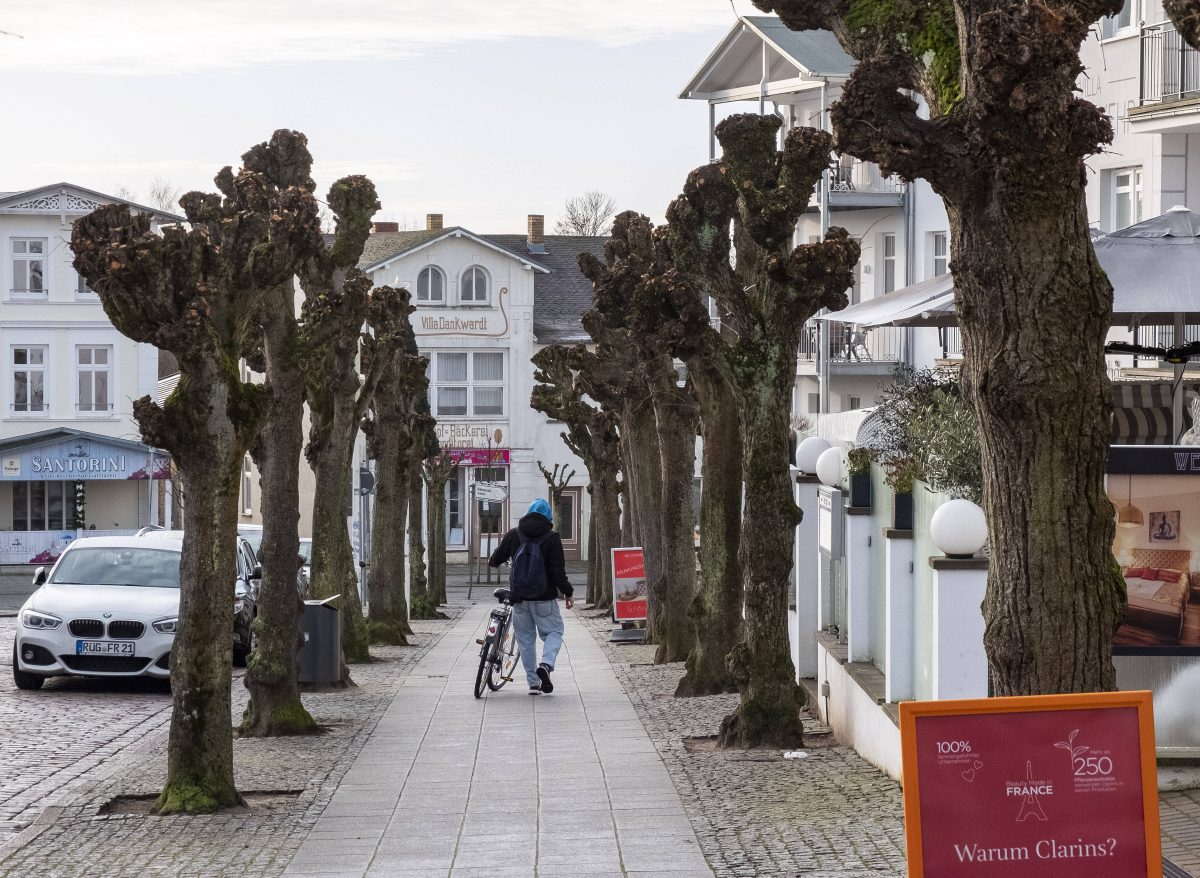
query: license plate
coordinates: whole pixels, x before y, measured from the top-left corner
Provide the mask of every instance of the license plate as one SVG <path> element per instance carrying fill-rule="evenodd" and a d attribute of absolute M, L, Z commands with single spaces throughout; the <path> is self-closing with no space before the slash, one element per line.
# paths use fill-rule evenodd
<path fill-rule="evenodd" d="M 131 642 L 124 642 L 77 640 L 76 645 L 76 655 L 128 656 L 135 656 L 135 644 Z"/>

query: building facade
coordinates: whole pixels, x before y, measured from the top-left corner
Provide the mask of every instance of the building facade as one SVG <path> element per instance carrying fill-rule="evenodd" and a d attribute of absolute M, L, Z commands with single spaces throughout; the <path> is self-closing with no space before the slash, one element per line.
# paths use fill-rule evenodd
<path fill-rule="evenodd" d="M 132 412 L 133 400 L 156 391 L 159 352 L 151 345 L 139 344 L 121 335 L 106 317 L 99 299 L 72 267 L 71 232 L 73 221 L 103 205 L 127 201 L 63 182 L 20 192 L 0 193 L 0 354 L 4 357 L 0 393 L 0 565 L 51 562 L 70 540 L 81 534 L 126 533 L 159 520 L 161 481 L 169 475 L 169 457 L 142 444 Z M 151 214 L 154 225 L 183 221 L 180 217 L 130 203 L 130 208 Z"/>

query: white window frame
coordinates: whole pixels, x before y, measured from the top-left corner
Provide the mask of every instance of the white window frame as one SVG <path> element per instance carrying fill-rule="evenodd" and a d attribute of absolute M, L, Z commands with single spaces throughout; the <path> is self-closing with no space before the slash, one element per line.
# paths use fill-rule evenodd
<path fill-rule="evenodd" d="M 251 456 L 248 452 L 244 457 L 242 470 L 241 487 L 241 504 L 242 514 L 250 516 L 253 512 L 253 499 L 252 495 L 253 481 L 253 469 Z"/>
<path fill-rule="evenodd" d="M 1102 39 L 1109 39 L 1127 36 L 1139 32 L 1139 5 L 1138 0 L 1126 0 L 1118 15 L 1103 17 L 1100 22 Z"/>
<path fill-rule="evenodd" d="M 50 284 L 50 262 L 49 257 L 50 243 L 48 237 L 16 235 L 9 238 L 9 295 L 11 299 L 19 301 L 40 301 L 48 299 Z M 42 289 L 38 292 L 16 288 L 17 278 L 17 262 L 28 263 L 40 260 L 42 267 Z M 41 254 L 17 253 L 17 244 L 24 244 L 27 250 L 30 242 L 39 242 L 42 246 Z M 24 271 L 26 279 L 24 283 L 28 284 L 29 272 L 27 264 Z"/>
<path fill-rule="evenodd" d="M 1111 186 L 1111 215 L 1110 232 L 1141 222 L 1144 205 L 1144 174 L 1141 166 L 1113 169 L 1110 174 Z M 1129 221 L 1123 224 L 1118 218 L 1119 213 L 1118 204 L 1123 195 L 1129 200 Z M 1123 177 L 1127 182 L 1121 183 Z"/>
<path fill-rule="evenodd" d="M 22 418 L 48 416 L 51 404 L 50 393 L 51 382 L 49 372 L 50 350 L 48 345 L 16 343 L 8 346 L 7 353 L 8 394 L 9 398 L 8 412 L 10 416 Z M 17 375 L 22 372 L 27 374 L 26 394 L 28 398 L 31 379 L 34 374 L 41 374 L 42 396 L 41 408 L 18 410 L 16 383 Z M 42 354 L 42 363 L 38 365 L 28 363 L 30 351 L 40 350 Z M 16 356 L 19 349 L 27 352 L 25 364 L 16 364 Z M 27 401 L 26 406 L 32 405 Z"/>
<path fill-rule="evenodd" d="M 76 272 L 76 287 L 75 296 L 77 300 L 84 301 L 98 301 L 98 295 L 95 291 L 88 287 L 84 276 Z"/>
<path fill-rule="evenodd" d="M 880 233 L 880 287 L 876 292 L 876 296 L 895 291 L 896 287 L 898 265 L 895 233 Z"/>
<path fill-rule="evenodd" d="M 930 232 L 930 278 L 949 274 L 949 241 L 948 232 L 944 231 Z"/>
<path fill-rule="evenodd" d="M 482 266 L 478 264 L 472 264 L 463 271 L 459 280 L 459 305 L 480 307 L 490 305 L 492 288 L 492 281 L 489 272 Z M 466 299 L 464 293 L 466 279 L 474 272 L 479 272 L 485 282 L 485 294 L 482 299 L 476 298 Z"/>
<path fill-rule="evenodd" d="M 430 360 L 430 405 L 436 417 L 454 418 L 477 417 L 501 419 L 506 418 L 507 376 L 509 372 L 505 349 L 465 351 L 456 350 L 432 351 L 425 354 Z M 440 394 L 443 389 L 464 389 L 466 396 L 465 413 L 446 413 L 441 410 Z M 466 356 L 466 374 L 464 380 L 445 380 L 441 378 L 441 357 Z M 476 356 L 496 356 L 500 358 L 502 378 L 498 380 L 477 378 L 475 372 Z M 479 411 L 476 402 L 476 389 L 500 388 L 500 411 Z"/>
<path fill-rule="evenodd" d="M 445 272 L 438 265 L 428 264 L 418 272 L 415 288 L 414 302 L 419 306 L 434 307 L 446 306 L 447 300 L 448 285 Z M 441 295 L 439 299 L 421 298 L 421 279 L 428 273 L 431 277 L 436 275 L 441 280 Z"/>
<path fill-rule="evenodd" d="M 110 416 L 114 410 L 114 362 L 114 346 L 99 344 L 77 344 L 75 348 L 74 366 L 75 370 L 74 394 L 76 415 L 82 417 L 98 417 Z M 103 372 L 107 377 L 107 402 L 103 408 L 98 408 L 95 399 L 95 375 Z M 80 378 L 87 373 L 92 376 L 90 384 L 92 400 L 86 407 L 81 397 Z M 95 362 L 97 351 L 103 351 L 107 362 L 100 369 Z M 90 363 L 81 363 L 84 350 L 89 352 Z"/>

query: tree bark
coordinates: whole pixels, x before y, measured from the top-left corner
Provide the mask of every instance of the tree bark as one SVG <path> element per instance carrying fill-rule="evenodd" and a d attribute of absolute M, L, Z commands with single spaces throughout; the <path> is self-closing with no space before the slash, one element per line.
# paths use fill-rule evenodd
<path fill-rule="evenodd" d="M 240 735 L 257 737 L 298 734 L 316 731 L 316 723 L 300 701 L 298 656 L 302 641 L 299 621 L 304 606 L 296 585 L 299 568 L 299 499 L 298 470 L 303 450 L 304 372 L 298 349 L 293 283 L 289 281 L 273 290 L 263 314 L 263 365 L 272 400 L 258 442 L 252 449 L 262 485 L 263 540 L 259 551 L 262 572 L 257 603 L 258 615 L 253 625 L 257 643 L 247 662 L 245 685 L 251 695 L 239 728 Z"/>
<path fill-rule="evenodd" d="M 427 619 L 446 618 L 437 609 L 434 601 L 430 594 L 428 580 L 425 569 L 424 544 L 423 540 L 424 518 L 422 511 L 423 487 L 421 477 L 417 476 L 409 482 L 409 514 L 408 537 L 409 556 L 408 560 L 411 613 L 413 619 Z"/>
<path fill-rule="evenodd" d="M 397 430 L 384 421 L 377 421 L 373 427 L 370 444 L 376 464 L 375 503 L 370 563 L 368 577 L 368 626 L 371 643 L 390 644 L 407 644 L 407 634 L 412 634 L 405 594 L 405 540 L 411 472 L 403 447 L 405 443 Z"/>
<path fill-rule="evenodd" d="M 448 599 L 446 588 L 446 532 L 445 481 L 427 481 L 429 532 L 429 589 L 435 606 L 445 605 Z"/>
<path fill-rule="evenodd" d="M 737 691 L 726 661 L 742 635 L 743 585 L 739 554 L 742 523 L 742 468 L 730 464 L 743 458 L 737 402 L 727 377 L 699 362 L 689 361 L 689 369 L 699 401 L 702 439 L 701 456 L 702 487 L 700 517 L 700 585 L 689 612 L 696 640 L 687 661 L 687 672 L 677 687 L 676 696 L 698 696 Z"/>
<path fill-rule="evenodd" d="M 598 558 L 598 543 L 595 523 L 588 528 L 587 544 L 588 550 L 586 600 L 587 604 L 594 607 L 597 605 L 597 595 L 600 590 Z M 596 508 L 594 489 L 590 485 L 588 490 L 594 516 Z"/>

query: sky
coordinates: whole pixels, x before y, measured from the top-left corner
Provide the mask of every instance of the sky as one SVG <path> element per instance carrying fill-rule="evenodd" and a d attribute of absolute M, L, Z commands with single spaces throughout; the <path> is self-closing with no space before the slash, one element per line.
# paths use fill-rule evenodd
<path fill-rule="evenodd" d="M 425 213 L 444 213 L 446 223 L 485 233 L 523 232 L 527 213 L 545 214 L 548 232 L 566 199 L 594 188 L 614 196 L 620 209 L 636 209 L 659 221 L 691 169 L 707 160 L 706 107 L 676 96 L 735 21 L 731 0 L 345 0 L 333 3 L 314 0 L 56 0 L 52 3 L 0 3 L 0 29 L 21 37 L 0 35 L 0 76 L 6 103 L 0 149 L 0 192 L 65 181 L 112 194 L 119 186 L 144 199 L 155 177 L 181 188 L 211 190 L 214 173 L 282 126 L 307 134 L 320 195 L 343 174 L 364 173 L 375 182 L 383 206 L 376 218 L 423 229 Z M 747 0 L 735 0 L 742 15 L 756 12 Z"/>

